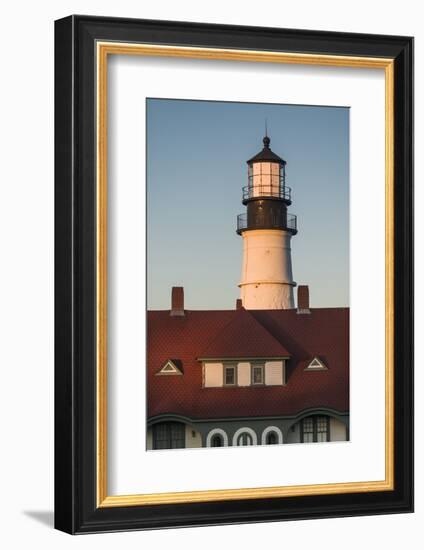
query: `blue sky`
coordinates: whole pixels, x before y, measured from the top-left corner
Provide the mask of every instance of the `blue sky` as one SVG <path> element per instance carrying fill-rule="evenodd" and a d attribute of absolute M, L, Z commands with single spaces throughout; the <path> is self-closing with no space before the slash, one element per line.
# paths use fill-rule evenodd
<path fill-rule="evenodd" d="M 311 307 L 341 307 L 349 305 L 349 108 L 198 101 L 147 99 L 147 297 L 149 309 L 169 309 L 171 286 L 185 286 L 185 309 L 233 309 L 239 294 L 238 285 L 242 259 L 242 239 L 235 231 L 237 214 L 246 211 L 241 202 L 241 189 L 247 182 L 247 160 L 262 149 L 265 119 L 267 120 L 272 150 L 287 161 L 286 184 L 292 188 L 292 204 L 289 211 L 298 215 L 298 234 L 292 238 L 292 257 L 294 280 L 299 284 L 309 284 Z"/>

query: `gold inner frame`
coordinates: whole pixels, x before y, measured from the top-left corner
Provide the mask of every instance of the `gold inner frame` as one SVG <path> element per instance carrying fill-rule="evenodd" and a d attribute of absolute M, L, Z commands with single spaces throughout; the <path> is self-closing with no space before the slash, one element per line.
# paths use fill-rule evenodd
<path fill-rule="evenodd" d="M 248 499 L 394 490 L 394 193 L 394 60 L 389 58 L 323 55 L 245 50 L 170 46 L 98 41 L 97 46 L 97 209 L 97 339 L 97 498 L 97 507 L 110 507 Z M 129 55 L 170 57 L 292 64 L 380 69 L 385 70 L 385 271 L 385 480 L 373 481 L 234 489 L 108 496 L 107 489 L 107 63 L 109 55 Z"/>

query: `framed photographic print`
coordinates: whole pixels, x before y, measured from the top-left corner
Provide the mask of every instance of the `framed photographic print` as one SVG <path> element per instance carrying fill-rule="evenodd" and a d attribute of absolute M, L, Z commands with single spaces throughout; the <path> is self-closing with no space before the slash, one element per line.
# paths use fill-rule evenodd
<path fill-rule="evenodd" d="M 412 106 L 413 38 L 403 37 L 76 16 L 55 21 L 55 250 L 56 306 L 55 343 L 55 526 L 62 531 L 78 533 L 405 512 L 413 510 L 413 408 Z"/>

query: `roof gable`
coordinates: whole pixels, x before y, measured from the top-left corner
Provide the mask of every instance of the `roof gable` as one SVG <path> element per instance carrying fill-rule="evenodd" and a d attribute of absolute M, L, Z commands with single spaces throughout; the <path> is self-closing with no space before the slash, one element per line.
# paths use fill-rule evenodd
<path fill-rule="evenodd" d="M 168 359 L 163 365 L 160 370 L 155 374 L 158 375 L 183 375 L 181 361 L 174 359 Z"/>
<path fill-rule="evenodd" d="M 289 357 L 290 355 L 280 342 L 279 342 L 245 309 L 241 308 L 232 319 L 216 336 L 199 355 L 199 359 L 250 358 L 260 358 Z"/>
<path fill-rule="evenodd" d="M 324 363 L 319 357 L 315 356 L 307 365 L 304 370 L 307 371 L 313 371 L 328 370 L 328 368 Z"/>

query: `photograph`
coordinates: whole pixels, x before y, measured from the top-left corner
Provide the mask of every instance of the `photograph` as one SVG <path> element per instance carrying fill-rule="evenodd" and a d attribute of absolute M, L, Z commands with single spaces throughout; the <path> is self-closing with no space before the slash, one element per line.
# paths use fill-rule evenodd
<path fill-rule="evenodd" d="M 338 442 L 349 441 L 349 107 L 343 107 L 146 98 L 147 352 L 147 444 L 148 450 Z"/>

